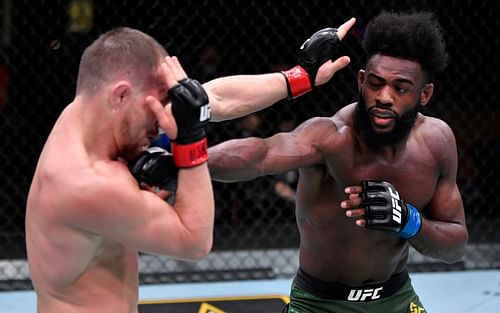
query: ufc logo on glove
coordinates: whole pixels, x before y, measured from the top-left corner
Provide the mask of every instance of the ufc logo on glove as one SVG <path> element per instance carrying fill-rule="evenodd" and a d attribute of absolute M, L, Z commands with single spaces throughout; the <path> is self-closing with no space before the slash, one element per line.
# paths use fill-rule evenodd
<path fill-rule="evenodd" d="M 199 120 L 200 122 L 209 121 L 211 116 L 211 113 L 210 106 L 207 104 L 201 107 L 200 108 L 200 116 Z"/>
<path fill-rule="evenodd" d="M 395 187 L 391 183 L 384 181 L 362 181 L 361 203 L 360 207 L 365 208 L 365 217 L 367 224 L 365 227 L 395 233 L 404 239 L 410 239 L 418 234 L 422 225 L 422 219 L 419 210 L 410 204 L 403 201 Z"/>
<path fill-rule="evenodd" d="M 388 190 L 390 194 L 392 202 L 393 212 L 392 211 L 393 215 L 392 216 L 393 220 L 400 224 L 401 224 L 401 213 L 402 209 L 400 205 L 399 206 L 400 198 L 399 193 L 395 190 L 394 189 L 389 187 Z"/>

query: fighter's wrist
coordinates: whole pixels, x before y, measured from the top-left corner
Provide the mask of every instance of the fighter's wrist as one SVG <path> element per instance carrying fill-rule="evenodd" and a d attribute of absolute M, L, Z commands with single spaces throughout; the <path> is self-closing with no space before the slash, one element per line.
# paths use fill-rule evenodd
<path fill-rule="evenodd" d="M 406 206 L 408 210 L 408 220 L 405 226 L 400 230 L 399 235 L 401 238 L 405 239 L 409 239 L 415 236 L 420 232 L 422 225 L 422 219 L 420 214 L 417 208 L 416 208 L 410 204 L 406 203 Z"/>
<path fill-rule="evenodd" d="M 198 127 L 183 128 L 179 128 L 178 133 L 178 135 L 176 139 L 171 141 L 176 143 L 179 145 L 187 145 L 198 142 L 207 136 L 204 127 L 202 126 L 196 126 Z"/>
<path fill-rule="evenodd" d="M 288 100 L 298 97 L 312 90 L 313 84 L 310 80 L 309 73 L 308 75 L 307 71 L 302 67 L 298 65 L 286 71 L 281 71 L 285 78 L 287 86 Z"/>
<path fill-rule="evenodd" d="M 208 150 L 206 137 L 204 137 L 200 140 L 192 143 L 186 144 L 180 144 L 176 142 L 172 142 L 172 151 L 174 162 L 177 167 L 185 168 L 190 167 L 194 167 L 206 162 L 208 159 Z"/>

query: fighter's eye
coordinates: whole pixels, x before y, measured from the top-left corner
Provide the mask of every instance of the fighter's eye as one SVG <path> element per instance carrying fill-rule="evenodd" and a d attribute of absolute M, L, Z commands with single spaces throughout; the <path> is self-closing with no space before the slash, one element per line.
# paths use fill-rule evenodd
<path fill-rule="evenodd" d="M 398 93 L 401 94 L 408 92 L 408 89 L 406 88 L 401 87 L 397 87 L 395 88 Z"/>

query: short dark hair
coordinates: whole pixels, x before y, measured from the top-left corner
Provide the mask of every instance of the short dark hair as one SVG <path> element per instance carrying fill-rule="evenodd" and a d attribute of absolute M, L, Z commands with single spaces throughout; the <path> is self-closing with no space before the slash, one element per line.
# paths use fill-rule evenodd
<path fill-rule="evenodd" d="M 427 78 L 430 82 L 434 78 L 435 74 L 443 70 L 446 66 L 448 62 L 448 56 L 442 34 L 442 30 L 440 25 L 433 14 L 429 12 L 388 12 L 384 11 L 369 22 L 366 28 L 363 39 L 362 44 L 368 60 L 375 54 L 379 54 L 407 59 L 418 62 L 428 76 Z"/>
<path fill-rule="evenodd" d="M 84 50 L 80 63 L 77 84 L 77 94 L 82 91 L 90 91 L 98 88 L 103 83 L 118 77 L 128 78 L 142 87 L 149 87 L 158 80 L 157 73 L 160 62 L 167 54 L 166 50 L 154 39 L 148 35 L 138 30 L 126 27 L 118 27 L 103 34 Z"/>

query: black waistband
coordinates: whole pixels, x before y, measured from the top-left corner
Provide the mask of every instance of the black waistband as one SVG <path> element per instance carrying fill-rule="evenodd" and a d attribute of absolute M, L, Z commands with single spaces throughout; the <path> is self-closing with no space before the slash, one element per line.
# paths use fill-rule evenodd
<path fill-rule="evenodd" d="M 305 272 L 299 267 L 293 283 L 303 290 L 324 299 L 337 300 L 341 300 L 357 302 L 364 302 L 382 299 L 391 296 L 405 284 L 409 278 L 407 270 L 401 272 L 393 275 L 384 283 L 378 284 L 370 284 L 359 286 L 350 286 L 339 283 L 323 281 L 315 278 Z"/>

